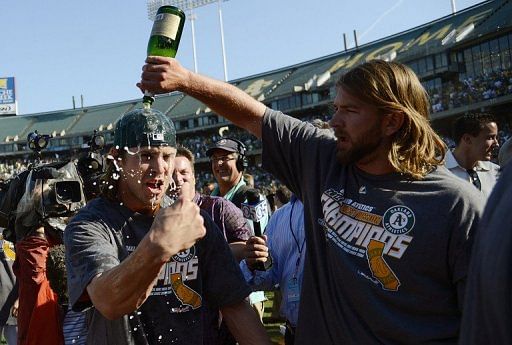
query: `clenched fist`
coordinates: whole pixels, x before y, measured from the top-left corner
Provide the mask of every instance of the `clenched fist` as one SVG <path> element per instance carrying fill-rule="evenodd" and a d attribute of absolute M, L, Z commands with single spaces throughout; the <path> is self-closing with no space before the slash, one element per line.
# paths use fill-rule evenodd
<path fill-rule="evenodd" d="M 258 268 L 258 265 L 265 264 L 270 258 L 266 241 L 267 241 L 266 234 L 260 237 L 254 236 L 250 238 L 246 242 L 244 250 L 244 255 L 247 265 L 249 269 L 254 270 Z"/>
<path fill-rule="evenodd" d="M 200 214 L 200 210 L 198 206 L 190 200 L 186 200 L 181 196 L 171 207 L 160 209 L 156 215 L 149 233 L 149 238 L 151 242 L 161 249 L 164 260 L 166 261 L 172 256 L 193 246 L 195 242 L 204 236 L 206 232 L 203 218 Z"/>

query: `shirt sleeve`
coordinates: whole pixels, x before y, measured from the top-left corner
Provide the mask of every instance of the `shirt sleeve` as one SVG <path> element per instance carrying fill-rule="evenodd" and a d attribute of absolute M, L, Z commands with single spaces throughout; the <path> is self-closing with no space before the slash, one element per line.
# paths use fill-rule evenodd
<path fill-rule="evenodd" d="M 82 311 L 92 306 L 91 300 L 80 298 L 86 293 L 86 289 L 92 279 L 98 274 L 109 270 L 119 265 L 118 251 L 114 242 L 110 236 L 110 232 L 105 224 L 98 220 L 87 219 L 87 217 L 77 216 L 68 225 L 64 233 L 64 240 L 66 251 L 66 261 L 69 301 L 74 311 Z"/>
<path fill-rule="evenodd" d="M 263 119 L 262 136 L 263 150 L 262 157 L 263 167 L 279 179 L 301 200 L 303 199 L 303 189 L 307 187 L 313 177 L 316 184 L 326 178 L 327 172 L 322 170 L 330 167 L 325 162 L 334 161 L 336 153 L 335 137 L 327 131 L 321 131 L 309 123 L 304 122 L 279 112 L 267 108 Z M 306 176 L 311 180 L 305 180 Z"/>
<path fill-rule="evenodd" d="M 273 290 L 275 284 L 273 283 L 272 275 L 270 270 L 264 271 L 257 271 L 259 270 L 251 271 L 248 267 L 245 259 L 240 262 L 239 265 L 245 279 L 253 291 L 267 290 L 265 291 Z"/>
<path fill-rule="evenodd" d="M 235 206 L 232 202 L 226 199 L 219 198 L 219 207 L 221 208 L 220 212 L 223 222 L 225 232 L 228 243 L 243 241 L 248 240 L 251 235 L 251 230 L 246 221 L 241 210 Z"/>

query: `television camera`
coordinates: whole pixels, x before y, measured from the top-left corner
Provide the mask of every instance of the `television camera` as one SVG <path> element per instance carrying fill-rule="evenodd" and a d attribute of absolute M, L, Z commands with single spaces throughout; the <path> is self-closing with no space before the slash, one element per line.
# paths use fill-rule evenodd
<path fill-rule="evenodd" d="M 103 135 L 99 134 L 94 130 L 93 134 L 88 143 L 89 150 L 86 156 L 80 158 L 77 163 L 77 168 L 79 173 L 83 180 L 84 186 L 83 184 L 85 195 L 87 200 L 90 200 L 98 196 L 100 193 L 101 178 L 105 171 L 105 162 L 101 152 L 105 145 L 105 139 Z"/>
<path fill-rule="evenodd" d="M 75 214 L 81 207 L 85 206 L 86 202 L 83 187 L 83 181 L 74 162 L 69 160 L 49 163 L 41 163 L 41 151 L 47 147 L 51 136 L 42 134 L 35 131 L 27 136 L 28 147 L 37 155 L 35 163 L 30 165 L 27 169 L 3 184 L 0 189 L 0 227 L 5 228 L 3 237 L 10 241 L 14 242 L 23 238 L 39 227 L 44 226 L 46 232 L 56 240 L 61 241 L 67 218 Z"/>

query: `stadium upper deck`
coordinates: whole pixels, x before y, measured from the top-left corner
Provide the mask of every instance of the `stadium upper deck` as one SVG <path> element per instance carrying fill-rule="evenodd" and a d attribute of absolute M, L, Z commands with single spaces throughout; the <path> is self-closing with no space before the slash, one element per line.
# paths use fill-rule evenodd
<path fill-rule="evenodd" d="M 328 113 L 327 104 L 331 103 L 335 82 L 338 76 L 357 64 L 373 59 L 393 60 L 405 63 L 415 70 L 431 97 L 433 105 L 433 119 L 441 123 L 443 119 L 475 108 L 491 108 L 499 113 L 505 113 L 506 105 L 512 103 L 512 2 L 508 0 L 490 0 L 459 12 L 397 34 L 341 52 L 299 64 L 231 81 L 231 83 L 272 108 L 281 110 L 298 117 L 311 114 L 313 108 L 321 114 Z M 34 131 L 54 135 L 49 148 L 50 152 L 82 148 L 89 139 L 95 129 L 103 133 L 109 143 L 112 139 L 112 131 L 118 118 L 128 111 L 142 106 L 139 99 L 71 110 L 57 111 L 12 117 L 0 118 L 0 156 L 11 157 L 27 155 L 26 135 Z M 172 118 L 180 135 L 184 137 L 193 133 L 216 130 L 228 123 L 192 97 L 177 93 L 157 97 L 153 106 Z"/>

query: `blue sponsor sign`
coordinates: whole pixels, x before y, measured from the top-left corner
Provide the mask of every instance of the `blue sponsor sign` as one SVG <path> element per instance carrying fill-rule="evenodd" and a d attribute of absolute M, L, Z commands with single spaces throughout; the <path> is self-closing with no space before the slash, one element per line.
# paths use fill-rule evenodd
<path fill-rule="evenodd" d="M 6 77 L 4 78 L 0 78 L 0 115 L 5 114 L 17 114 L 16 107 L 15 84 L 15 77 Z"/>

